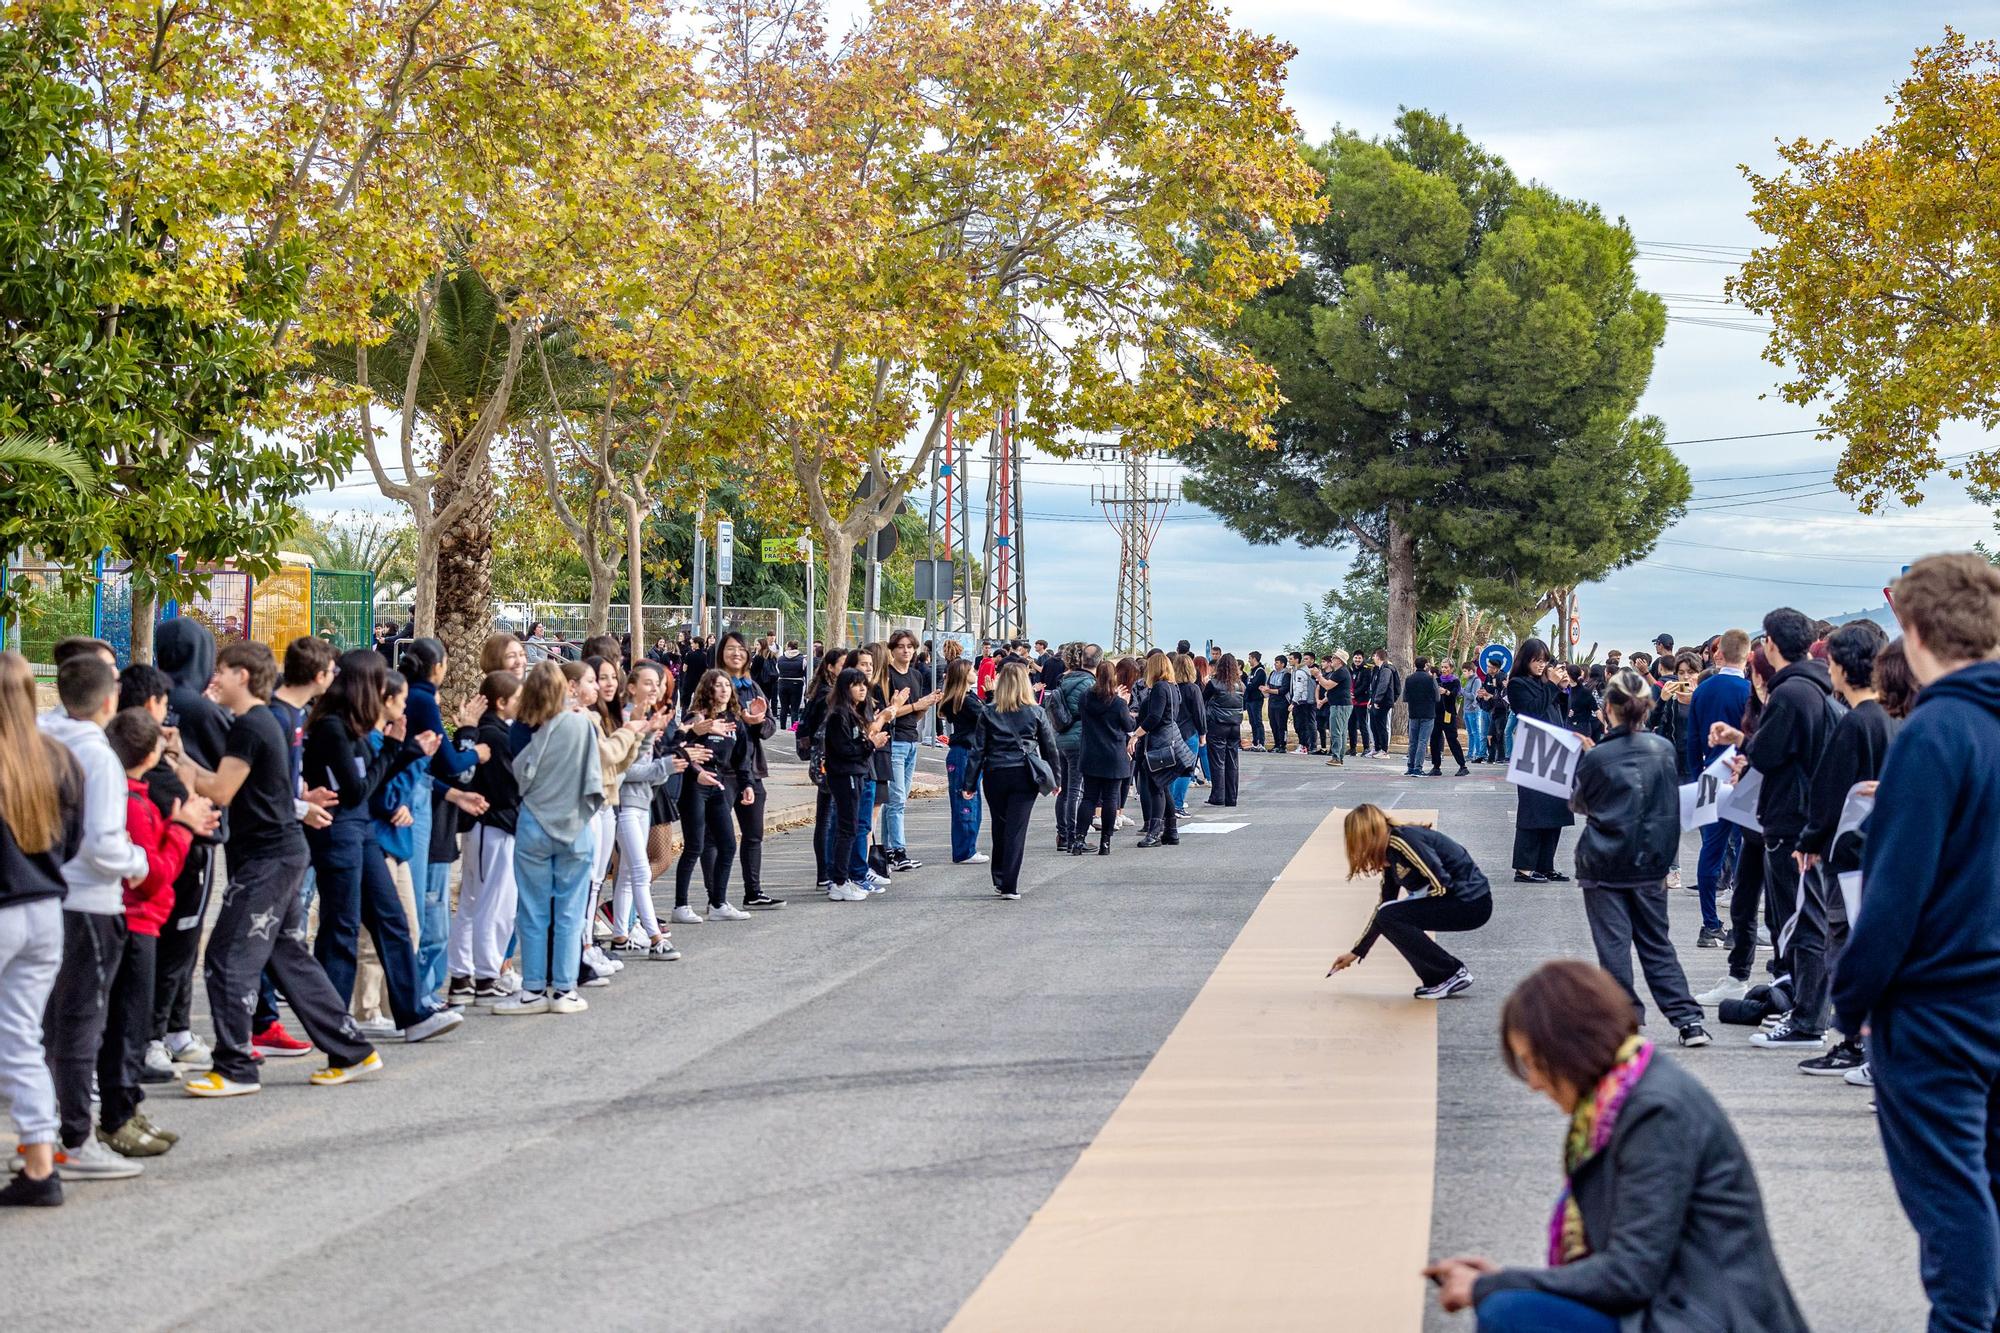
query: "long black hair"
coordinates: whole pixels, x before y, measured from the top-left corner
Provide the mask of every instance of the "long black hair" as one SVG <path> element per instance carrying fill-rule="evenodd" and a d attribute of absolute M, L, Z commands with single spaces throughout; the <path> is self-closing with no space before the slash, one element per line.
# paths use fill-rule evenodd
<path fill-rule="evenodd" d="M 614 731 L 624 724 L 622 695 L 627 678 L 624 672 L 620 671 L 615 660 L 598 655 L 584 657 L 583 663 L 600 681 L 599 699 L 594 708 L 605 724 L 607 732 Z M 619 688 L 610 692 L 608 697 L 601 687 L 601 676 L 603 667 L 608 664 L 612 666 L 615 674 L 619 675 Z"/>
<path fill-rule="evenodd" d="M 864 686 L 864 692 L 870 683 L 868 676 L 855 667 L 844 667 L 833 687 L 833 697 L 828 706 L 829 713 L 843 713 L 858 725 L 863 725 L 869 720 L 870 700 L 866 692 L 860 705 L 854 705 L 849 696 L 850 687 L 857 684 Z"/>
<path fill-rule="evenodd" d="M 308 726 L 330 716 L 342 719 L 354 736 L 359 737 L 374 729 L 380 719 L 387 690 L 388 667 L 381 654 L 373 649 L 357 649 L 342 654 L 336 664 L 336 674 L 327 689 L 315 702 Z"/>
<path fill-rule="evenodd" d="M 1531 637 L 1521 642 L 1516 652 L 1509 676 L 1509 680 L 1523 677 L 1534 679 L 1528 669 L 1534 660 L 1550 660 L 1552 655 L 1546 642 L 1536 637 Z"/>
<path fill-rule="evenodd" d="M 434 669 L 446 659 L 446 651 L 441 641 L 431 637 L 420 637 L 409 640 L 403 647 L 397 665 L 409 682 L 431 684 Z"/>
<path fill-rule="evenodd" d="M 845 662 L 848 650 L 837 646 L 826 649 L 817 665 L 805 697 L 814 698 L 832 688 L 832 682 Z"/>

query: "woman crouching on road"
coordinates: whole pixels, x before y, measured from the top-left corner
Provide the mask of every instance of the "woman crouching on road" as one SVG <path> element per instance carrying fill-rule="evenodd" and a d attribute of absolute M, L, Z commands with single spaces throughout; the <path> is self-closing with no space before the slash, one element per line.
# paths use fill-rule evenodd
<path fill-rule="evenodd" d="M 1752 1167 L 1728 1118 L 1703 1085 L 1639 1036 L 1631 1005 L 1619 984 L 1604 971 L 1575 959 L 1546 963 L 1509 996 L 1501 1012 L 1501 1054 L 1510 1072 L 1555 1103 L 1569 1120 L 1563 1150 L 1565 1180 L 1548 1227 L 1548 1268 L 1505 1267 L 1481 1255 L 1442 1259 L 1425 1268 L 1446 1313 L 1476 1308 L 1478 1333 L 1689 1333 L 1693 1330 L 1756 1330 L 1760 1333 L 1805 1333 L 1807 1326 L 1779 1267 Z"/>
<path fill-rule="evenodd" d="M 1669 933 L 1666 873 L 1677 856 L 1681 834 L 1677 759 L 1671 742 L 1643 729 L 1654 700 L 1648 680 L 1627 667 L 1607 679 L 1605 706 L 1612 728 L 1578 760 L 1570 807 L 1587 820 L 1576 850 L 1577 874 L 1599 963 L 1625 990 L 1640 1024 L 1645 1010 L 1634 989 L 1631 960 L 1635 947 L 1654 1001 L 1678 1030 L 1680 1045 L 1694 1047 L 1711 1044 L 1700 1007 L 1691 993 Z"/>
<path fill-rule="evenodd" d="M 1416 999 L 1443 999 L 1469 989 L 1473 979 L 1461 961 L 1430 938 L 1428 931 L 1476 931 L 1491 918 L 1492 902 L 1489 882 L 1465 849 L 1449 837 L 1430 828 L 1413 825 L 1392 826 L 1379 806 L 1364 804 L 1349 812 L 1343 824 L 1351 875 L 1382 873 L 1381 900 L 1355 948 L 1337 958 L 1327 975 L 1349 968 L 1365 957 L 1378 937 L 1387 939 L 1413 968 L 1421 984 L 1413 991 Z"/>
<path fill-rule="evenodd" d="M 1047 715 L 1034 703 L 1032 678 L 1026 662 L 1010 661 L 997 673 L 991 704 L 981 716 L 970 747 L 961 794 L 969 798 L 983 774 L 985 801 L 993 816 L 992 875 L 995 891 L 1002 899 L 1019 900 L 1019 878 L 1034 802 L 1042 792 L 1044 774 L 1055 795 L 1054 774 L 1061 772 L 1061 757 Z M 1047 767 L 1039 774 L 1033 765 L 1036 757 Z"/>

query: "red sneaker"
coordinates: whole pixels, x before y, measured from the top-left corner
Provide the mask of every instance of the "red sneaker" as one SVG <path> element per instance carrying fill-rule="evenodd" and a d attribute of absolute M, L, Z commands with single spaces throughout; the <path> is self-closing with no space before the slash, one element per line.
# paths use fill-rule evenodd
<path fill-rule="evenodd" d="M 313 1048 L 310 1043 L 297 1039 L 287 1032 L 281 1022 L 275 1022 L 253 1035 L 252 1048 L 255 1056 L 294 1057 L 307 1055 Z"/>

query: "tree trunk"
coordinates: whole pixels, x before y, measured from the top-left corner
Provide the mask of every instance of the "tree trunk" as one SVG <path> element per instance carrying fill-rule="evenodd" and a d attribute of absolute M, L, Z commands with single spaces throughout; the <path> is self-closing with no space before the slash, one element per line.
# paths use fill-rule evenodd
<path fill-rule="evenodd" d="M 497 497 L 490 467 L 481 459 L 467 463 L 468 479 L 440 478 L 432 498 L 436 510 L 441 512 L 464 489 L 469 501 L 452 526 L 436 534 L 436 575 L 432 582 L 436 608 L 435 633 L 448 652 L 448 673 L 440 692 L 440 703 L 447 717 L 478 688 L 480 648 L 492 628 L 492 533 Z"/>
<path fill-rule="evenodd" d="M 1413 666 L 1416 614 L 1416 557 L 1414 537 L 1401 525 L 1396 510 L 1389 512 L 1384 558 L 1387 593 L 1387 648 L 1390 659 L 1400 673 L 1407 675 Z M 1406 708 L 1398 701 L 1392 717 L 1392 730 L 1405 729 Z"/>
<path fill-rule="evenodd" d="M 621 495 L 626 517 L 626 560 L 629 606 L 630 661 L 626 664 L 628 671 L 631 664 L 643 659 L 647 649 L 643 611 L 644 590 L 641 575 L 641 551 L 643 535 L 642 513 L 636 496 L 628 492 Z"/>
<path fill-rule="evenodd" d="M 150 588 L 141 587 L 137 578 L 132 581 L 131 609 L 130 662 L 151 664 L 154 659 L 155 626 L 158 608 L 157 594 Z"/>
<path fill-rule="evenodd" d="M 609 608 L 617 570 L 617 563 L 605 559 L 595 548 L 597 535 L 592 531 L 585 554 L 591 584 L 585 631 L 586 637 L 608 634 Z"/>
<path fill-rule="evenodd" d="M 824 642 L 830 647 L 847 643 L 846 615 L 849 609 L 853 560 L 857 542 L 840 527 L 822 528 L 827 566 L 827 582 L 824 603 L 825 629 Z"/>
<path fill-rule="evenodd" d="M 428 514 L 423 516 L 416 521 L 416 543 L 413 565 L 415 584 L 411 597 L 414 608 L 412 637 L 430 637 L 436 634 L 437 583 L 439 530 Z"/>

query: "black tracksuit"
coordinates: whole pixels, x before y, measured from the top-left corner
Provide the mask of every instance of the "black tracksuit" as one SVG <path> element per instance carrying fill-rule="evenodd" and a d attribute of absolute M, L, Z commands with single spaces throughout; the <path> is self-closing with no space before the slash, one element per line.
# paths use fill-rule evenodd
<path fill-rule="evenodd" d="M 1435 986 L 1464 970 L 1461 961 L 1429 938 L 1432 931 L 1466 931 L 1480 928 L 1490 918 L 1492 906 L 1489 882 L 1463 846 L 1433 829 L 1414 826 L 1395 826 L 1391 831 L 1384 867 L 1380 901 L 1352 952 L 1364 958 L 1377 938 L 1386 938 L 1410 964 L 1424 987 Z"/>
<path fill-rule="evenodd" d="M 1785 666 L 1772 680 L 1768 701 L 1742 751 L 1763 779 L 1757 811 L 1766 843 L 1765 885 L 1769 913 L 1779 925 L 1777 962 L 1782 972 L 1793 972 L 1795 965 L 1791 947 L 1797 932 L 1793 922 L 1799 911 L 1801 877 L 1793 855 L 1806 824 L 1811 779 L 1843 708 L 1833 697 L 1830 677 L 1824 663 L 1808 659 Z M 1808 949 L 1824 948 L 1824 939 L 1804 941 Z"/>
<path fill-rule="evenodd" d="M 1879 779 L 1898 725 L 1875 700 L 1866 700 L 1846 712 L 1835 725 L 1810 782 L 1807 825 L 1798 838 L 1799 850 L 1818 856 L 1822 862 L 1803 875 L 1790 945 L 1793 968 L 1794 1024 L 1805 1032 L 1820 1032 L 1827 1018 L 1832 974 L 1851 927 L 1838 888 L 1838 873 L 1859 868 L 1861 838 L 1851 833 L 1837 850 L 1832 844 L 1846 796 L 1856 783 Z M 1859 1033 L 1848 1035 L 1848 1041 L 1859 1046 Z"/>
<path fill-rule="evenodd" d="M 1114 693 L 1101 695 L 1094 688 L 1083 696 L 1079 708 L 1081 744 L 1080 763 L 1085 785 L 1085 808 L 1098 816 L 1101 848 L 1109 846 L 1126 790 L 1133 777 L 1133 761 L 1125 745 L 1136 724 L 1129 705 Z M 1087 817 L 1079 813 L 1080 830 Z"/>
<path fill-rule="evenodd" d="M 1225 687 L 1212 678 L 1203 688 L 1211 780 L 1210 805 L 1234 807 L 1237 803 L 1239 792 L 1239 737 L 1244 708 L 1244 697 L 1239 687 Z"/>

